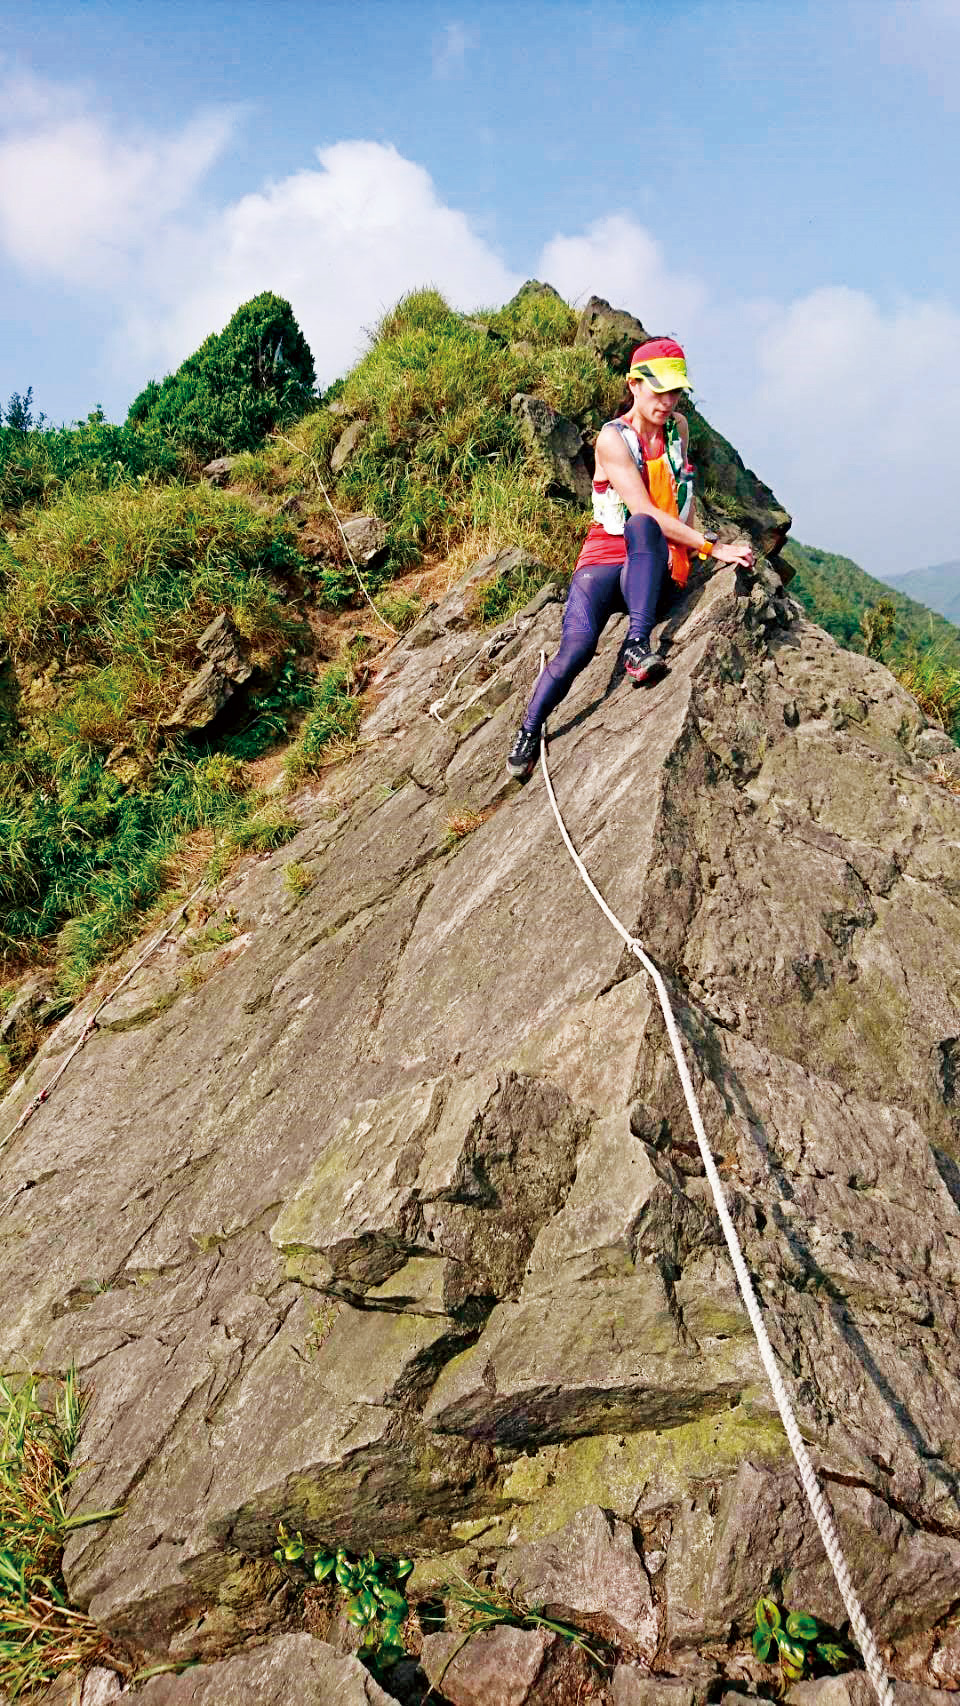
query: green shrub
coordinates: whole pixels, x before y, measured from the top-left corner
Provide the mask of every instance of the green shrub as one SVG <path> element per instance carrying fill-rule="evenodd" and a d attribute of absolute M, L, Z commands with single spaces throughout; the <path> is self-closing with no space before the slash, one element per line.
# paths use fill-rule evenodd
<path fill-rule="evenodd" d="M 132 425 L 157 427 L 170 439 L 205 460 L 224 452 L 255 449 L 273 428 L 302 416 L 315 400 L 315 374 L 312 355 L 287 301 L 266 291 L 238 309 L 221 334 L 211 334 L 174 374 L 150 383 L 132 403 L 127 420 Z"/>

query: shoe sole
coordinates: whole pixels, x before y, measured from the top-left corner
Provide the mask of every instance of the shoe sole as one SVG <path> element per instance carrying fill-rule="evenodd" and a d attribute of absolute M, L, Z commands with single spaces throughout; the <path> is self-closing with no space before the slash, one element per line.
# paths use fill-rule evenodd
<path fill-rule="evenodd" d="M 536 767 L 536 761 L 528 766 L 520 767 L 512 764 L 508 761 L 506 765 L 507 772 L 513 779 L 522 780 L 527 779 L 533 772 Z"/>
<path fill-rule="evenodd" d="M 625 665 L 625 671 L 637 686 L 660 678 L 666 671 L 667 665 L 663 660 L 659 660 L 655 663 L 637 671 Z"/>

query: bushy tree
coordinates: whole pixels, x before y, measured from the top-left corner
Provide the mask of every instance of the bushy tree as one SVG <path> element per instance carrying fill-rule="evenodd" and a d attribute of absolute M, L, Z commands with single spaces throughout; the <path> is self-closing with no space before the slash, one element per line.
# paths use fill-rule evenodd
<path fill-rule="evenodd" d="M 42 424 L 43 416 L 35 422 L 32 409 L 33 391 L 31 385 L 24 394 L 13 393 L 8 401 L 6 408 L 6 424 L 9 429 L 16 432 L 25 433 Z M 0 421 L 4 412 L 0 409 Z"/>
<path fill-rule="evenodd" d="M 254 449 L 275 426 L 291 421 L 315 405 L 315 373 L 312 355 L 287 301 L 266 291 L 239 308 L 222 333 L 210 335 L 193 355 L 161 382 L 151 381 L 130 406 L 128 423 L 159 428 L 167 437 L 205 459 L 219 454 Z"/>

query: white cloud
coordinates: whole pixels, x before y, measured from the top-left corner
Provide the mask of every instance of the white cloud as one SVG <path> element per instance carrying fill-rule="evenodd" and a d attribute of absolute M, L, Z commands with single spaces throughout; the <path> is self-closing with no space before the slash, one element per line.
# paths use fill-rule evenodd
<path fill-rule="evenodd" d="M 731 349 L 714 391 L 725 400 L 713 417 L 795 513 L 797 536 L 853 556 L 867 570 L 878 574 L 902 572 L 949 555 L 946 494 L 950 487 L 950 448 L 960 442 L 960 316 L 949 305 L 907 300 L 886 309 L 865 293 L 841 287 L 818 289 L 777 310 L 768 306 L 756 330 L 750 383 L 737 385 Z"/>
<path fill-rule="evenodd" d="M 558 235 L 545 245 L 539 262 L 540 276 L 550 281 L 570 301 L 577 302 L 594 293 L 618 305 L 630 304 L 652 333 L 682 335 L 699 316 L 708 297 L 704 283 L 688 274 L 669 267 L 658 239 L 628 216 L 611 215 L 592 223 L 584 233 L 574 236 Z"/>
<path fill-rule="evenodd" d="M 432 283 L 458 307 L 505 300 L 521 282 L 471 227 L 465 215 L 439 201 L 428 173 L 391 146 L 356 140 L 317 150 L 318 164 L 230 205 L 203 229 L 167 244 L 162 273 L 153 277 L 148 297 L 133 328 L 141 355 L 169 367 L 183 358 L 213 328 L 222 326 L 239 303 L 267 287 L 289 298 L 312 350 L 321 382 L 329 383 L 355 355 L 364 333 L 405 290 Z"/>
<path fill-rule="evenodd" d="M 223 114 L 196 117 L 175 135 L 138 138 L 121 135 L 79 109 L 65 114 L 50 87 L 32 78 L 8 83 L 0 95 L 0 105 L 7 134 L 0 139 L 0 243 L 20 267 L 77 285 L 129 284 L 130 271 L 155 230 L 193 199 L 202 180 L 229 141 L 233 119 Z"/>
<path fill-rule="evenodd" d="M 433 38 L 431 54 L 433 75 L 438 78 L 444 79 L 463 73 L 467 49 L 472 44 L 461 23 L 453 21 L 446 24 L 442 30 Z"/>
<path fill-rule="evenodd" d="M 0 110 L 16 117 L 0 143 L 0 247 L 29 274 L 89 288 L 114 306 L 117 327 L 108 354 L 117 396 L 106 400 L 117 412 L 148 378 L 172 369 L 245 300 L 268 287 L 288 297 L 311 346 L 322 384 L 344 371 L 363 345 L 364 333 L 405 290 L 432 283 L 461 309 L 505 301 L 522 282 L 461 211 L 442 202 L 427 171 L 388 144 L 345 140 L 318 151 L 315 164 L 210 212 L 200 206 L 204 176 L 228 143 L 233 117 L 209 114 L 168 135 L 123 134 L 86 112 L 77 94 L 20 82 Z M 674 332 L 684 343 L 707 414 L 795 515 L 798 536 L 850 554 L 873 572 L 894 572 L 949 556 L 953 546 L 940 473 L 960 435 L 960 316 L 948 305 L 917 301 L 884 306 L 865 293 L 833 285 L 785 303 L 750 301 L 674 265 L 668 246 L 628 216 L 613 215 L 550 240 L 528 268 L 574 301 L 596 293 L 635 312 L 653 332 Z"/>

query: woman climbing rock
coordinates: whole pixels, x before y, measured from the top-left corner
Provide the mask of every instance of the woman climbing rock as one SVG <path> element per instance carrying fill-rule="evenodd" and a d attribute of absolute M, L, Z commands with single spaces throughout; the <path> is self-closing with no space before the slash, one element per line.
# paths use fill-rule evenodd
<path fill-rule="evenodd" d="M 511 776 L 527 777 L 536 763 L 542 724 L 595 654 L 603 628 L 611 615 L 626 612 L 630 622 L 621 656 L 625 670 L 637 683 L 654 680 L 667 667 L 658 652 L 651 650 L 651 631 L 688 580 L 691 553 L 723 563 L 750 567 L 754 552 L 747 541 L 719 544 L 716 535 L 696 529 L 686 420 L 675 412 L 683 392 L 691 388 L 682 347 L 672 339 L 656 339 L 635 348 L 627 377 L 629 395 L 618 417 L 604 425 L 597 439 L 593 499 L 594 518 L 577 563 L 566 603 L 560 648 L 538 678 L 506 765 Z"/>

